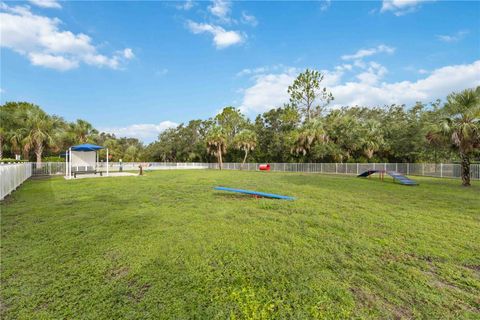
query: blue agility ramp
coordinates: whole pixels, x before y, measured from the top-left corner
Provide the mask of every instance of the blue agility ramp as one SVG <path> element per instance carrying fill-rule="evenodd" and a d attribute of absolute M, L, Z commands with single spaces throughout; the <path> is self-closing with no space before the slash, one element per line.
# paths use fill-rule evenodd
<path fill-rule="evenodd" d="M 223 187 L 214 187 L 215 190 L 233 192 L 251 195 L 257 197 L 261 197 L 277 199 L 288 200 L 295 200 L 295 198 L 293 197 L 286 196 L 274 194 L 260 192 L 249 190 L 238 189 Z"/>
<path fill-rule="evenodd" d="M 387 174 L 391 176 L 394 180 L 399 182 L 400 184 L 405 185 L 418 185 L 418 183 L 413 180 L 410 179 L 400 173 L 393 171 L 387 171 Z"/>
<path fill-rule="evenodd" d="M 368 170 L 358 175 L 357 177 L 368 177 L 374 173 L 378 173 L 382 175 L 386 173 L 394 179 L 394 181 L 398 181 L 400 184 L 405 185 L 418 185 L 418 183 L 408 178 L 402 174 L 394 171 L 374 170 Z"/>

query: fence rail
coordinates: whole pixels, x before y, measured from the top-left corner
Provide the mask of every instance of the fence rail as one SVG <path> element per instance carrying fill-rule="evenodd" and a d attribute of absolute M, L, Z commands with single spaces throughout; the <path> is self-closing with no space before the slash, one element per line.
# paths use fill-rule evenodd
<path fill-rule="evenodd" d="M 22 163 L 20 164 L 0 164 L 0 200 L 2 200 L 19 186 L 27 179 L 32 176 L 32 165 L 29 163 Z"/>
<path fill-rule="evenodd" d="M 445 178 L 461 178 L 461 164 L 451 164 L 411 163 L 270 163 L 271 171 L 288 172 L 322 173 L 333 174 L 338 174 L 357 175 L 367 170 L 378 170 L 395 171 L 406 175 L 423 176 Z M 257 171 L 260 163 L 245 163 L 242 167 L 242 163 L 224 163 L 222 168 L 228 170 L 242 170 Z M 480 164 L 470 164 L 470 173 L 471 179 L 480 180 Z M 209 163 L 209 169 L 218 169 L 218 163 Z"/>
<path fill-rule="evenodd" d="M 400 172 L 407 175 L 424 176 L 446 178 L 461 178 L 461 164 L 454 164 L 410 163 L 270 163 L 272 171 L 289 172 L 302 172 L 340 174 L 347 174 L 356 175 L 368 170 L 383 170 Z M 133 171 L 138 170 L 138 166 L 142 165 L 145 170 L 191 169 L 218 169 L 218 163 L 202 163 L 196 162 L 186 163 L 164 162 L 109 162 L 109 172 L 122 171 Z M 43 163 L 38 167 L 36 163 L 32 163 L 33 169 L 33 175 L 65 175 L 65 163 Z M 242 163 L 224 163 L 223 168 L 229 170 L 245 170 L 254 171 L 258 170 L 260 163 L 245 163 L 242 168 Z M 470 167 L 472 179 L 480 179 L 480 164 L 472 164 Z M 106 162 L 99 162 L 97 165 L 97 170 L 106 171 Z M 74 167 L 74 170 L 81 170 L 83 167 Z"/>
<path fill-rule="evenodd" d="M 288 172 L 301 172 L 357 175 L 367 170 L 381 170 L 394 171 L 408 175 L 436 177 L 443 178 L 461 178 L 461 164 L 454 164 L 410 163 L 270 163 L 271 171 Z M 109 172 L 126 171 L 137 171 L 140 164 L 146 170 L 164 170 L 187 169 L 218 169 L 218 163 L 205 163 L 193 162 L 189 163 L 161 162 L 109 162 Z M 32 175 L 65 175 L 65 163 L 56 162 L 49 162 L 38 165 L 32 162 Z M 241 163 L 223 163 L 223 169 L 232 170 L 245 170 L 254 171 L 258 170 L 260 163 L 245 163 L 243 167 Z M 480 164 L 470 164 L 471 179 L 480 180 Z M 106 162 L 99 162 L 96 167 L 98 171 L 106 171 Z M 82 167 L 73 167 L 73 170 L 82 170 Z"/>
<path fill-rule="evenodd" d="M 108 166 L 109 172 L 128 171 L 138 171 L 141 164 L 145 170 L 158 170 L 181 169 L 209 169 L 209 163 L 181 163 L 159 162 L 109 162 Z M 42 175 L 66 175 L 66 164 L 63 162 L 46 162 L 39 164 L 35 163 L 31 163 L 33 172 L 33 175 L 37 176 Z M 106 162 L 97 162 L 95 169 L 91 166 L 73 166 L 72 171 L 92 170 L 94 169 L 105 172 L 107 170 L 107 166 Z"/>

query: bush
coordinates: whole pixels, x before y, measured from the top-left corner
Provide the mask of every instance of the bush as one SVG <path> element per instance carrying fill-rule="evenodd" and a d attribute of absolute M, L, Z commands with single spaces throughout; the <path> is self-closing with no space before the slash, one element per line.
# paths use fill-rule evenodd
<path fill-rule="evenodd" d="M 0 163 L 13 163 L 28 162 L 28 160 L 17 160 L 10 158 L 3 158 L 5 159 L 0 159 Z"/>
<path fill-rule="evenodd" d="M 65 158 L 62 158 L 58 156 L 47 156 L 49 157 L 45 157 L 41 160 L 44 162 L 65 162 Z"/>

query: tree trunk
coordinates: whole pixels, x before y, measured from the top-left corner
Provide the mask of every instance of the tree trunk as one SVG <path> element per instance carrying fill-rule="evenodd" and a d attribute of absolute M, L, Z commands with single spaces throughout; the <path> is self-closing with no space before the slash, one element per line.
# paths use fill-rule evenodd
<path fill-rule="evenodd" d="M 4 137 L 0 136 L 0 159 L 4 158 L 3 157 L 3 138 Z"/>
<path fill-rule="evenodd" d="M 41 165 L 42 161 L 43 146 L 37 146 L 35 149 L 35 153 L 36 157 L 37 167 L 39 167 Z"/>
<path fill-rule="evenodd" d="M 221 148 L 220 146 L 217 150 L 218 161 L 219 165 L 219 170 L 222 170 L 222 155 Z"/>
<path fill-rule="evenodd" d="M 470 186 L 470 160 L 468 155 L 462 152 L 460 153 L 461 161 L 461 169 L 462 185 L 466 187 Z"/>
<path fill-rule="evenodd" d="M 248 155 L 248 149 L 245 150 L 245 155 L 243 160 L 241 168 L 243 169 Z"/>
<path fill-rule="evenodd" d="M 30 152 L 25 150 L 21 153 L 23 153 L 23 160 L 27 160 L 28 162 L 29 158 L 29 154 Z"/>

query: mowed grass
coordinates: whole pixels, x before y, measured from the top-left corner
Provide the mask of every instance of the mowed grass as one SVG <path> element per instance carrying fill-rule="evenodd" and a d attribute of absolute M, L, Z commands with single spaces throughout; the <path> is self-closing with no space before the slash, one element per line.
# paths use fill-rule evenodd
<path fill-rule="evenodd" d="M 28 181 L 1 205 L 1 319 L 252 319 L 367 318 L 478 319 L 480 315 L 480 185 L 477 181 L 471 188 L 461 188 L 459 180 L 415 178 L 421 186 L 411 187 L 370 179 L 330 175 L 201 170 L 148 172 L 146 176 L 123 177 L 66 181 L 62 178 Z M 296 201 L 258 199 L 211 190 L 218 185 L 296 196 Z"/>

